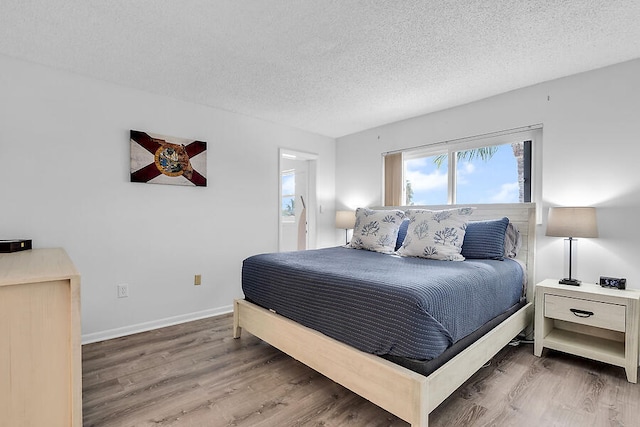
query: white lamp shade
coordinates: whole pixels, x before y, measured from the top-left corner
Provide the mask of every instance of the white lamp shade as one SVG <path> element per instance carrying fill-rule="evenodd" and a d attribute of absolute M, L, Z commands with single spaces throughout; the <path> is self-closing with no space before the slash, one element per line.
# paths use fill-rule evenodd
<path fill-rule="evenodd" d="M 551 207 L 549 210 L 546 233 L 547 236 L 562 237 L 580 237 L 589 238 L 598 237 L 598 233 L 595 208 L 591 207 Z"/>
<path fill-rule="evenodd" d="M 353 229 L 355 225 L 355 221 L 356 219 L 355 215 L 355 211 L 336 211 L 336 228 L 343 229 Z"/>

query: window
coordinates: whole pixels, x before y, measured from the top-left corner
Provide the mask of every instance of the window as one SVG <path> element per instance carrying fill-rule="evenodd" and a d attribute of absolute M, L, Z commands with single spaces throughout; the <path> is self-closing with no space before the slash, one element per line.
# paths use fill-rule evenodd
<path fill-rule="evenodd" d="M 487 136 L 453 141 L 402 151 L 402 168 L 396 168 L 402 175 L 401 179 L 396 176 L 393 182 L 397 188 L 393 191 L 401 192 L 397 199 L 401 205 L 428 205 L 486 203 L 517 203 L 532 202 L 532 148 L 534 137 L 540 137 L 540 129 L 527 129 L 526 131 L 498 133 Z M 389 171 L 387 156 L 385 156 L 385 180 L 388 180 Z M 386 193 L 390 191 L 387 185 L 385 192 L 385 200 L 389 200 Z M 397 152 L 390 155 L 397 157 Z"/>
<path fill-rule="evenodd" d="M 295 170 L 286 170 L 281 173 L 281 213 L 282 221 L 287 222 L 295 222 Z"/>
<path fill-rule="evenodd" d="M 405 192 L 404 205 L 430 205 L 447 204 L 448 200 L 448 154 L 445 152 L 434 155 L 421 155 L 416 152 L 416 157 L 408 155 L 404 157 L 404 174 Z"/>

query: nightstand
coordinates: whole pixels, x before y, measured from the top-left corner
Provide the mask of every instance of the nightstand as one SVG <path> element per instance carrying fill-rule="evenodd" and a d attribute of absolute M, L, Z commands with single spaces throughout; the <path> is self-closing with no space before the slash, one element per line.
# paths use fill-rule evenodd
<path fill-rule="evenodd" d="M 608 363 L 625 368 L 628 381 L 636 384 L 638 378 L 640 319 L 640 291 L 611 289 L 592 284 L 586 284 L 576 287 L 559 284 L 557 280 L 548 279 L 537 284 L 535 290 L 535 335 L 534 354 L 540 358 L 544 347 Z"/>

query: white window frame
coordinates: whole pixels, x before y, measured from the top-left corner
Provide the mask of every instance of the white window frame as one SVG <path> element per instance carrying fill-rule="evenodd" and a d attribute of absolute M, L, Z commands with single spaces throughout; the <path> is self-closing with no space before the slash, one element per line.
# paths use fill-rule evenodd
<path fill-rule="evenodd" d="M 531 141 L 531 202 L 541 203 L 541 173 L 542 139 L 542 124 L 530 126 L 475 136 L 429 144 L 409 149 L 399 150 L 402 154 L 403 170 L 402 182 L 404 183 L 402 190 L 404 203 L 406 203 L 406 185 L 404 177 L 404 162 L 409 159 L 434 156 L 447 153 L 448 157 L 448 175 L 447 204 L 455 204 L 456 196 L 456 178 L 457 156 L 453 153 L 477 148 L 508 144 L 516 141 Z M 538 218 L 538 223 L 541 223 L 541 218 Z M 538 209 L 538 213 L 542 210 Z"/>

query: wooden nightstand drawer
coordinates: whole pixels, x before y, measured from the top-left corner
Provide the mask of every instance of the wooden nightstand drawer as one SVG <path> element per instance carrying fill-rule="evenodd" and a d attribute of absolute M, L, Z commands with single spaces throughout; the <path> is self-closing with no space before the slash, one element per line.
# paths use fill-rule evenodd
<path fill-rule="evenodd" d="M 544 316 L 547 317 L 595 327 L 603 328 L 616 331 L 625 332 L 626 307 L 621 305 L 594 301 L 548 294 L 546 294 L 544 300 Z"/>

